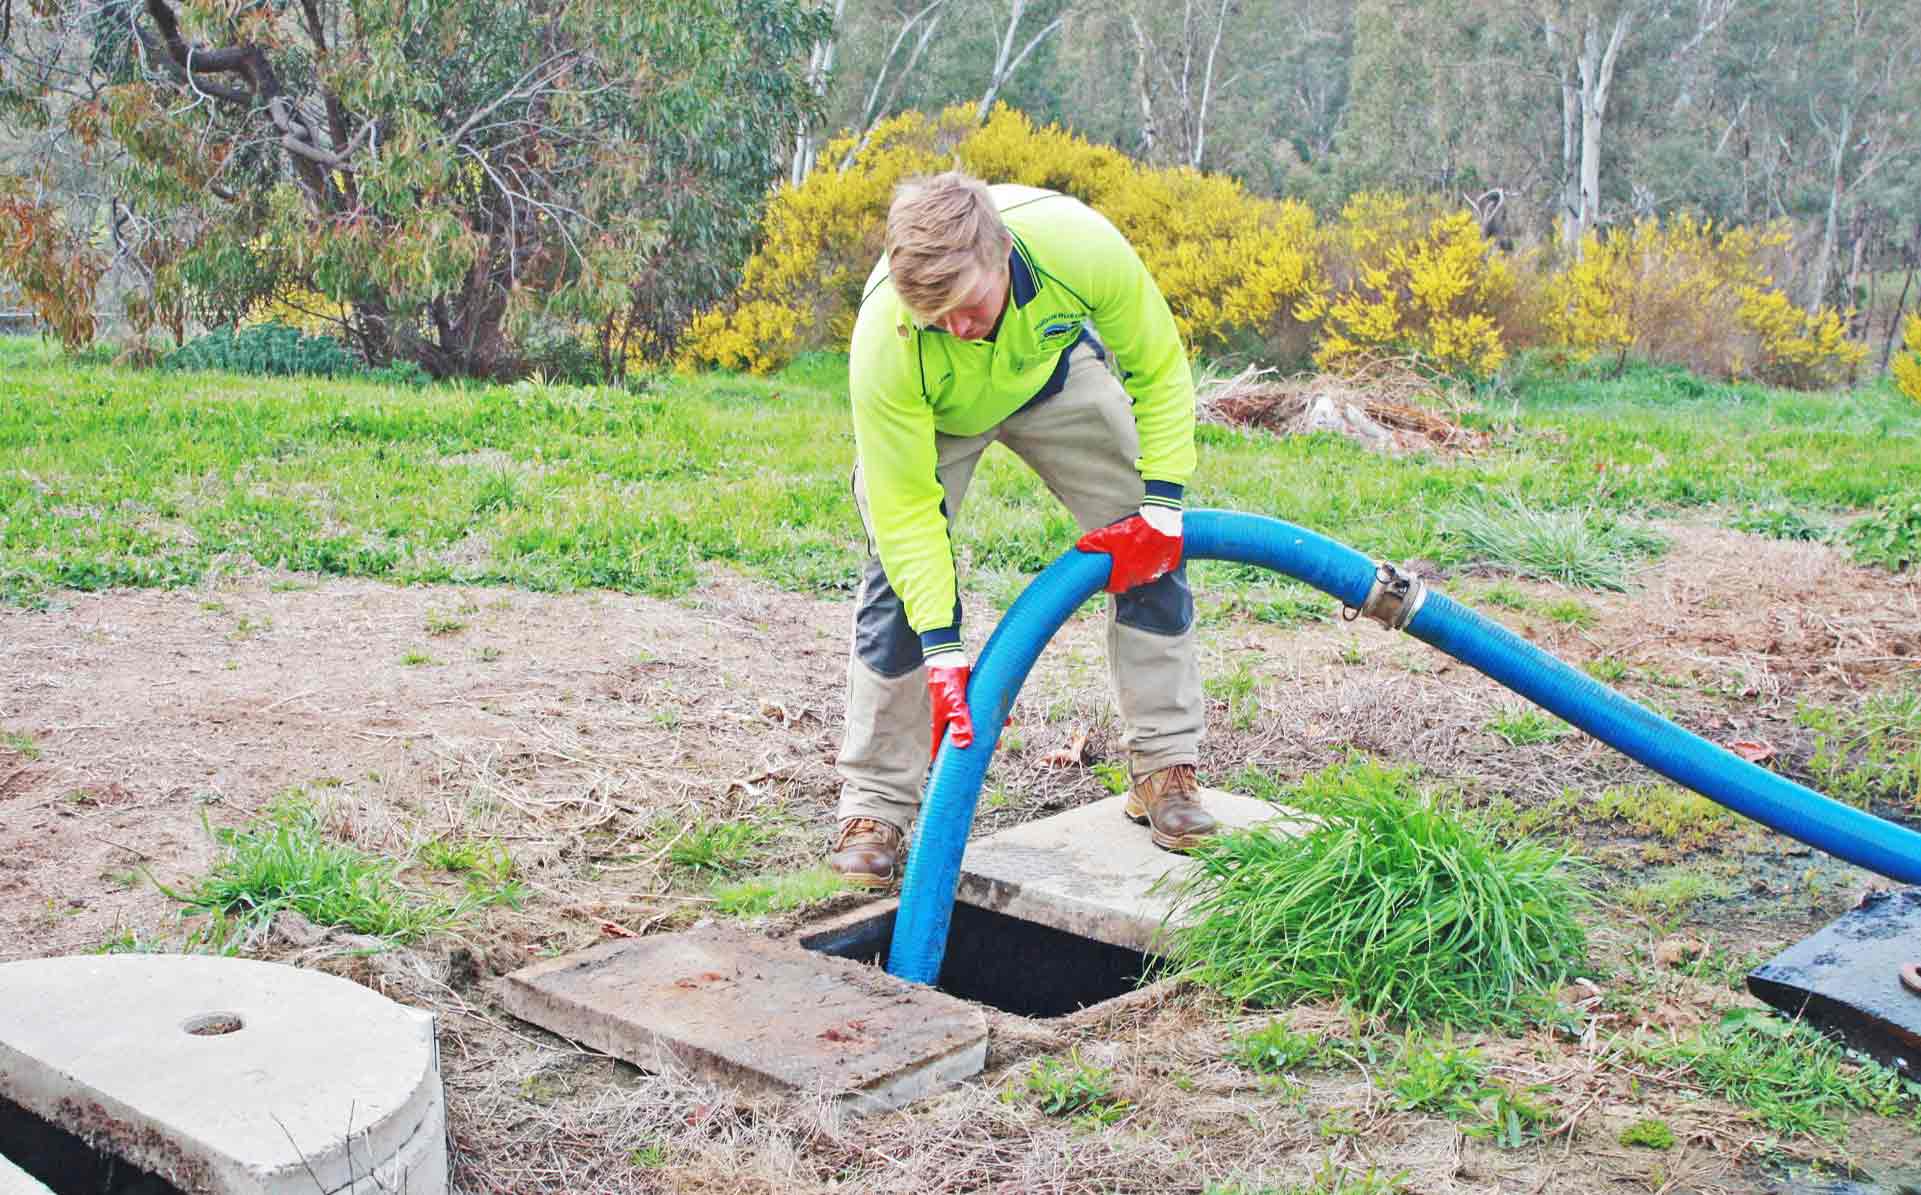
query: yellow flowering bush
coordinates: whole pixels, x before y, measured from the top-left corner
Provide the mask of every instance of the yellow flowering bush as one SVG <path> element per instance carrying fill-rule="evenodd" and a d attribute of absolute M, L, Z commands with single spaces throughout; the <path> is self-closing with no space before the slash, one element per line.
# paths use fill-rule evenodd
<path fill-rule="evenodd" d="M 1300 202 L 1260 199 L 1230 178 L 1184 169 L 1156 170 L 1055 127 L 1037 128 L 1024 114 L 1002 105 L 978 128 L 968 107 L 956 106 L 933 118 L 914 111 L 883 123 L 845 169 L 824 165 L 798 187 L 783 187 L 770 200 L 761 248 L 744 267 L 742 285 L 726 304 L 697 316 L 684 341 L 683 363 L 767 371 L 806 349 L 845 343 L 867 274 L 881 251 L 886 209 L 900 180 L 958 165 L 985 179 L 1062 190 L 1101 210 L 1131 242 L 1155 275 L 1185 336 L 1198 347 L 1222 348 L 1250 336 L 1267 355 L 1305 352 L 1309 336 L 1293 309 L 1322 288 L 1313 212 Z M 845 137 L 824 149 L 821 161 L 836 164 L 854 145 Z"/>
<path fill-rule="evenodd" d="M 1791 234 L 1784 222 L 1761 227 L 1723 227 L 1682 213 L 1665 221 L 1648 218 L 1604 235 L 1591 232 L 1582 240 L 1580 257 L 1549 279 L 1549 328 L 1554 344 L 1582 353 L 1608 352 L 1624 357 L 1630 350 L 1647 359 L 1684 365 L 1696 372 L 1728 378 L 1753 377 L 1779 384 L 1806 387 L 1836 382 L 1859 365 L 1865 350 L 1847 340 L 1845 320 L 1834 310 L 1807 311 L 1795 305 L 1774 283 L 1770 263 L 1784 252 Z"/>
<path fill-rule="evenodd" d="M 1494 313 L 1516 286 L 1513 272 L 1466 210 L 1424 213 L 1410 197 L 1365 193 L 1353 197 L 1326 239 L 1345 283 L 1332 293 L 1309 297 L 1296 308 L 1300 319 L 1321 321 L 1321 341 L 1314 360 L 1324 368 L 1338 369 L 1385 349 L 1413 352 L 1446 369 L 1485 375 L 1497 370 L 1508 356 Z"/>
<path fill-rule="evenodd" d="M 1892 373 L 1898 390 L 1911 399 L 1921 403 L 1921 313 L 1908 316 L 1904 326 L 1904 343 L 1907 351 L 1896 356 L 1892 363 Z"/>

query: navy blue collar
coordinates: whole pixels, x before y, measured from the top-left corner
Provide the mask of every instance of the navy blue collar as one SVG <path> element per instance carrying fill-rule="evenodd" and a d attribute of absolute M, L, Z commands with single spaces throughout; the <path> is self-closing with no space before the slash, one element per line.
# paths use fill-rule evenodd
<path fill-rule="evenodd" d="M 1037 295 L 1038 285 L 1017 241 L 1010 251 L 1009 268 L 1012 298 L 1016 307 L 1023 307 Z"/>

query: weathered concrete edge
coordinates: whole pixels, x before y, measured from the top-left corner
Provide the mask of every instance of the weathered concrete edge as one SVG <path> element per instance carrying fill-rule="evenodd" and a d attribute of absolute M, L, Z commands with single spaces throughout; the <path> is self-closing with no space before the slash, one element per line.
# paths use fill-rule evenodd
<path fill-rule="evenodd" d="M 958 887 L 958 898 L 965 903 L 1106 944 L 1149 954 L 1164 949 L 1169 941 L 1166 922 L 1157 918 L 1152 928 L 1145 928 L 1145 919 L 1112 907 L 1051 892 L 1041 897 L 1030 896 L 1023 886 L 964 872 Z"/>
<path fill-rule="evenodd" d="M 52 1195 L 51 1190 L 2 1155 L 0 1155 L 0 1195 Z"/>
<path fill-rule="evenodd" d="M 408 1007 L 427 1037 L 433 1063 L 404 1105 L 379 1124 L 364 1126 L 342 1139 L 325 1154 L 271 1169 L 248 1165 L 215 1150 L 195 1136 L 191 1126 L 177 1125 L 87 1085 L 0 1040 L 0 1097 L 78 1136 L 92 1148 L 113 1154 L 185 1191 L 262 1193 L 266 1195 L 314 1195 L 317 1181 L 323 1192 L 350 1191 L 415 1152 L 400 1169 L 432 1172 L 432 1151 L 439 1151 L 438 1185 L 410 1178 L 405 1188 L 381 1188 L 411 1195 L 442 1195 L 446 1189 L 444 1101 L 438 1069 L 434 1014 Z M 364 1170 L 354 1159 L 368 1159 Z"/>

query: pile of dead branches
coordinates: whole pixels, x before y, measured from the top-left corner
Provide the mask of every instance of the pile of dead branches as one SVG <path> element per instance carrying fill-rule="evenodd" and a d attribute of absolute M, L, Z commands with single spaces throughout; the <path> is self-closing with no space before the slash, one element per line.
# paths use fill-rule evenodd
<path fill-rule="evenodd" d="M 1275 369 L 1250 366 L 1234 376 L 1202 382 L 1198 394 L 1199 415 L 1204 420 L 1239 427 L 1255 427 L 1287 436 L 1330 430 L 1376 450 L 1397 455 L 1412 452 L 1471 453 L 1487 445 L 1487 433 L 1466 429 L 1447 413 L 1453 407 L 1444 389 L 1404 358 L 1372 358 L 1340 373 L 1305 374 L 1283 379 Z"/>

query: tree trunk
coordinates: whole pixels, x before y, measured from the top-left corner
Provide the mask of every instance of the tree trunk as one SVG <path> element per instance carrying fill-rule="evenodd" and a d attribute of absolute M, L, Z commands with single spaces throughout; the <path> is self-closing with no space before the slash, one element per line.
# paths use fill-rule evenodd
<path fill-rule="evenodd" d="M 824 100 L 834 65 L 838 35 L 846 0 L 835 0 L 832 31 L 826 39 L 815 43 L 811 54 L 806 80 L 817 101 Z M 804 117 L 797 132 L 794 155 L 790 164 L 789 181 L 792 186 L 798 187 L 813 169 L 818 155 L 820 135 Z"/>
<path fill-rule="evenodd" d="M 1831 145 L 1830 162 L 1830 185 L 1821 243 L 1811 269 L 1804 306 L 1811 310 L 1822 305 L 1826 296 L 1838 234 L 1839 217 L 1844 188 L 1845 157 L 1853 125 L 1852 109 L 1844 107 Z"/>
<path fill-rule="evenodd" d="M 1031 38 L 1016 55 L 1013 51 L 1013 44 L 1029 0 L 1013 0 L 1009 21 L 1000 44 L 990 80 L 977 108 L 976 123 L 985 121 L 1000 90 L 1029 54 L 1046 38 L 1061 27 L 1066 13 L 1058 15 Z"/>
<path fill-rule="evenodd" d="M 1546 38 L 1550 51 L 1559 60 L 1562 101 L 1562 179 L 1559 203 L 1563 247 L 1571 253 L 1578 253 L 1580 244 L 1580 216 L 1579 131 L 1582 108 L 1580 88 L 1577 83 L 1577 69 L 1571 55 L 1566 33 L 1550 14 L 1545 23 Z"/>
<path fill-rule="evenodd" d="M 1606 45 L 1602 48 L 1598 13 L 1589 12 L 1585 30 L 1580 65 L 1582 127 L 1581 136 L 1580 210 L 1575 242 L 1599 225 L 1601 141 L 1611 85 L 1619 52 L 1625 40 L 1631 20 L 1630 10 L 1624 8 L 1618 15 Z"/>

